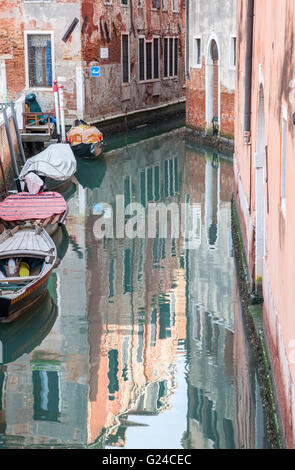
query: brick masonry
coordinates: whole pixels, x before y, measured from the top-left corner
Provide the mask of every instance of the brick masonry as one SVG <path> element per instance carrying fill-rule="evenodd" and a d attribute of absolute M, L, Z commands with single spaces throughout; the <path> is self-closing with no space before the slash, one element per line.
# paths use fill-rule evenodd
<path fill-rule="evenodd" d="M 190 78 L 186 83 L 186 121 L 188 126 L 203 131 L 206 129 L 206 69 L 205 62 L 203 59 L 202 68 L 190 68 Z M 234 121 L 235 99 L 235 93 L 233 90 L 229 90 L 221 84 L 220 87 L 220 135 L 232 139 L 234 138 Z M 217 107 L 218 74 L 214 72 L 214 115 L 218 114 Z"/>

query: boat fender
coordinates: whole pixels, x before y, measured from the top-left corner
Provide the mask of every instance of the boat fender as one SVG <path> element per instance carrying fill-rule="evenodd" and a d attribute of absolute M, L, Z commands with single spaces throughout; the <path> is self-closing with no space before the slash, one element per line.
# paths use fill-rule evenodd
<path fill-rule="evenodd" d="M 22 262 L 20 263 L 19 272 L 19 276 L 21 277 L 25 277 L 30 275 L 30 267 L 27 262 Z"/>

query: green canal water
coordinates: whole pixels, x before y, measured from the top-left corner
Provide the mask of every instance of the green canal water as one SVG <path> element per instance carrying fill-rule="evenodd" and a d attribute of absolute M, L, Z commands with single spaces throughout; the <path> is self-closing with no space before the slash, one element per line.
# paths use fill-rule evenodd
<path fill-rule="evenodd" d="M 95 162 L 78 162 L 76 190 L 68 189 L 69 214 L 66 227 L 54 234 L 60 262 L 50 279 L 48 293 L 34 310 L 11 325 L 0 325 L 0 447 L 5 448 L 41 447 L 68 448 L 128 448 L 199 449 L 266 448 L 267 444 L 259 386 L 253 359 L 246 338 L 239 305 L 232 248 L 230 202 L 233 186 L 232 162 L 222 155 L 195 148 L 185 143 L 183 127 L 174 129 L 176 122 L 140 129 L 108 139 L 104 158 Z M 143 223 L 147 229 L 149 204 L 173 204 L 175 212 L 169 215 L 167 237 L 157 228 L 154 236 L 131 237 L 110 229 L 119 219 L 135 233 Z M 135 225 L 131 215 L 121 213 L 130 203 L 139 203 L 143 212 Z M 171 223 L 179 217 L 179 233 L 171 231 Z M 125 196 L 121 212 L 116 204 L 116 196 Z M 101 239 L 99 235 L 107 226 L 109 235 Z"/>

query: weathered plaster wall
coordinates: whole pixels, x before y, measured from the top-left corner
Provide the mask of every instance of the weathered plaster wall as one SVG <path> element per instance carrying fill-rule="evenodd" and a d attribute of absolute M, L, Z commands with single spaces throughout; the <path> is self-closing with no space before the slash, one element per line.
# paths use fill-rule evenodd
<path fill-rule="evenodd" d="M 94 2 L 87 0 L 83 0 L 82 5 L 82 17 L 88 16 L 88 24 L 82 38 L 82 45 L 85 74 L 86 114 L 87 118 L 93 121 L 109 116 L 147 108 L 183 98 L 185 94 L 184 87 L 184 45 L 185 41 L 184 30 L 184 15 L 183 0 L 179 1 L 179 13 L 172 13 L 170 2 L 167 13 L 160 10 L 151 10 L 151 0 L 147 0 L 144 4 L 144 8 L 139 8 L 136 1 L 132 3 L 133 7 L 121 5 L 120 0 L 113 0 L 112 5 L 106 5 L 102 2 Z M 138 35 L 143 35 L 148 40 L 155 36 L 179 36 L 179 68 L 178 77 L 169 79 L 163 79 L 163 45 L 161 40 L 160 55 L 160 80 L 150 80 L 146 82 L 140 82 L 138 75 Z M 129 34 L 130 42 L 130 83 L 122 83 L 121 48 L 121 34 Z M 101 78 L 86 77 L 91 65 L 101 65 Z M 109 59 L 100 59 L 100 47 L 107 47 L 109 51 Z M 109 41 L 106 32 L 106 24 L 109 37 Z"/>
<path fill-rule="evenodd" d="M 212 38 L 215 40 L 218 46 L 219 59 L 220 105 L 219 117 L 220 119 L 220 131 L 222 135 L 233 137 L 234 131 L 234 101 L 235 79 L 235 72 L 234 68 L 230 66 L 230 42 L 231 36 L 236 36 L 236 0 L 213 0 L 209 2 L 204 2 L 200 0 L 190 0 L 189 5 L 189 73 L 190 77 L 186 84 L 187 90 L 187 122 L 189 126 L 199 129 L 204 129 L 208 124 L 206 117 L 206 87 L 208 83 L 208 69 L 205 64 L 208 64 L 209 46 Z M 194 52 L 194 38 L 201 37 L 201 66 L 195 65 Z"/>
<path fill-rule="evenodd" d="M 64 77 L 65 97 L 65 105 L 68 110 L 68 114 L 75 116 L 77 112 L 76 91 L 76 76 L 77 70 L 81 65 L 81 22 L 78 23 L 71 36 L 65 44 L 61 39 L 76 16 L 80 21 L 80 0 L 54 0 L 47 2 L 22 1 L 2 0 L 0 4 L 0 31 L 5 40 L 0 42 L 0 56 L 8 53 L 11 57 L 5 60 L 7 75 L 7 84 L 9 92 L 9 99 L 13 99 L 23 91 L 35 93 L 42 109 L 47 111 L 54 110 L 54 99 L 51 86 L 47 90 L 43 88 L 30 88 L 26 78 L 25 55 L 25 31 L 44 31 L 53 32 L 52 56 L 53 60 L 53 78 Z"/>

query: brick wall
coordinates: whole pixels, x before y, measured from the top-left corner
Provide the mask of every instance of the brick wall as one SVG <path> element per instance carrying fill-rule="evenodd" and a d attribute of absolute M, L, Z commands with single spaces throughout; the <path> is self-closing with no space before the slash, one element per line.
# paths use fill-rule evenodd
<path fill-rule="evenodd" d="M 8 89 L 8 98 L 14 100 L 19 93 L 25 88 L 25 73 L 24 52 L 23 23 L 16 18 L 6 19 L 1 17 L 0 26 L 0 56 L 5 57 L 6 76 Z"/>

